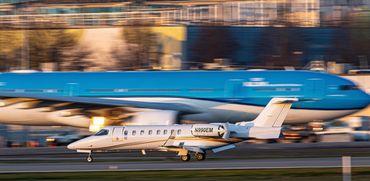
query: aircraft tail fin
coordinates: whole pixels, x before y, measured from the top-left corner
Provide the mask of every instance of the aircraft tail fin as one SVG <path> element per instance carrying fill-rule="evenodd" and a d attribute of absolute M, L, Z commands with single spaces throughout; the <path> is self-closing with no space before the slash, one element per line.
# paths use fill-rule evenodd
<path fill-rule="evenodd" d="M 298 99 L 296 98 L 272 98 L 270 101 L 261 113 L 252 122 L 255 127 L 281 127 L 292 105 L 292 103 L 298 101 Z"/>
<path fill-rule="evenodd" d="M 274 139 L 279 138 L 281 131 L 281 127 L 290 109 L 293 102 L 298 101 L 298 98 L 272 98 L 268 104 L 264 109 L 257 117 L 256 119 L 251 122 L 244 122 L 243 121 L 244 125 L 249 125 L 247 137 L 251 138 L 266 139 Z"/>

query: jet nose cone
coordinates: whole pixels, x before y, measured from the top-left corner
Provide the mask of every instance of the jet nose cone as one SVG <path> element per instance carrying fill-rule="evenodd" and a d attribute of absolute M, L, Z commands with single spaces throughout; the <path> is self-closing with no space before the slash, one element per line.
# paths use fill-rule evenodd
<path fill-rule="evenodd" d="M 67 146 L 68 149 L 74 150 L 78 149 L 78 144 L 75 142 L 72 143 L 68 145 Z"/>

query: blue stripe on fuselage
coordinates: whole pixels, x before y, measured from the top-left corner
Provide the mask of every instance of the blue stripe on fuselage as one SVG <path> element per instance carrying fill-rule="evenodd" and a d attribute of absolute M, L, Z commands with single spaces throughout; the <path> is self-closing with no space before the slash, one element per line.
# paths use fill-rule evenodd
<path fill-rule="evenodd" d="M 340 90 L 339 87 L 343 85 L 354 85 L 351 81 L 331 74 L 303 71 L 171 71 L 167 72 L 162 72 L 69 72 L 47 73 L 31 73 L 27 74 L 9 73 L 4 73 L 0 74 L 0 92 L 18 92 L 42 94 L 52 96 L 73 96 L 96 97 L 176 97 L 223 102 L 247 105 L 265 106 L 272 97 L 298 97 L 303 100 L 312 100 L 299 102 L 293 104 L 294 109 L 344 110 L 360 109 L 369 105 L 369 96 L 361 90 Z"/>

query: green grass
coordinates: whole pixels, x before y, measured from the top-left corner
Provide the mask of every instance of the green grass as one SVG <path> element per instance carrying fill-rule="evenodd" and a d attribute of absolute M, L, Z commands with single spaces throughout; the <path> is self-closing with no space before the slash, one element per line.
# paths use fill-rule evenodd
<path fill-rule="evenodd" d="M 304 181 L 323 180 L 338 181 L 342 180 L 341 168 L 313 168 L 311 169 L 279 169 L 257 170 L 216 170 L 194 171 L 151 171 L 129 172 L 92 172 L 70 173 L 29 173 L 7 174 L 0 174 L 0 180 L 87 180 L 91 181 L 96 180 L 161 180 L 177 180 L 181 181 L 196 180 L 208 181 L 215 180 L 224 180 L 228 181 L 233 180 L 272 180 L 297 181 L 295 180 Z M 353 168 L 352 180 L 357 181 L 368 181 L 370 177 L 370 168 Z"/>

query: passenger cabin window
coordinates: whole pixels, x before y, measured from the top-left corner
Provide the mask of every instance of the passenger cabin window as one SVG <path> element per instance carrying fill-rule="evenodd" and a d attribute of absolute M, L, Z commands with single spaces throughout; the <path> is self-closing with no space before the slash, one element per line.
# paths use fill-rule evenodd
<path fill-rule="evenodd" d="M 149 130 L 148 134 L 151 135 L 152 135 L 152 132 L 154 131 L 150 130 Z"/>
<path fill-rule="evenodd" d="M 95 134 L 95 136 L 99 136 L 108 135 L 109 131 L 110 130 L 104 129 L 101 130 Z"/>
<path fill-rule="evenodd" d="M 133 130 L 132 133 L 133 136 L 137 135 L 136 134 L 136 130 Z"/>
<path fill-rule="evenodd" d="M 168 131 L 166 129 L 165 131 L 164 129 L 163 134 L 166 135 Z"/>
<path fill-rule="evenodd" d="M 128 135 L 128 131 L 126 129 L 124 132 L 125 137 L 126 136 Z"/>
<path fill-rule="evenodd" d="M 175 130 L 172 129 L 171 131 L 171 135 L 174 134 Z"/>
<path fill-rule="evenodd" d="M 177 135 L 180 135 L 181 133 L 181 129 L 178 129 L 177 131 Z"/>
<path fill-rule="evenodd" d="M 141 130 L 140 133 L 140 135 L 144 135 L 144 130 Z"/>
<path fill-rule="evenodd" d="M 157 135 L 159 135 L 161 131 L 162 130 L 157 130 Z"/>

